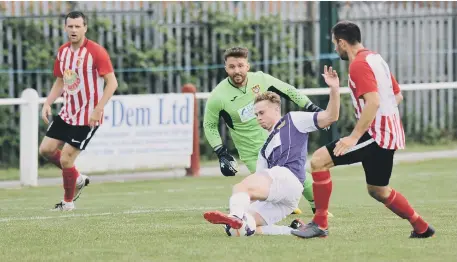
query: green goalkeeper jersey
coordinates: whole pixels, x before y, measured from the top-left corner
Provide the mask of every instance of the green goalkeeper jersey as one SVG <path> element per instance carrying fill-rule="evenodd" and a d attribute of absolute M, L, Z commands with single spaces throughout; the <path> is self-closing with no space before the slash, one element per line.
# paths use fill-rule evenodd
<path fill-rule="evenodd" d="M 257 122 L 254 110 L 254 100 L 256 95 L 268 91 L 272 91 L 287 99 L 292 101 L 302 108 L 307 106 L 310 101 L 308 97 L 300 92 L 292 86 L 268 74 L 259 71 L 257 72 L 248 72 L 247 77 L 247 83 L 245 87 L 239 88 L 233 85 L 228 77 L 219 83 L 211 93 L 206 105 L 203 124 L 205 135 L 209 143 L 213 148 L 223 143 L 218 130 L 219 122 L 219 118 L 222 117 L 228 127 L 235 146 L 238 151 L 240 158 L 243 162 L 256 160 L 260 149 L 268 136 L 268 131 L 264 130 Z"/>

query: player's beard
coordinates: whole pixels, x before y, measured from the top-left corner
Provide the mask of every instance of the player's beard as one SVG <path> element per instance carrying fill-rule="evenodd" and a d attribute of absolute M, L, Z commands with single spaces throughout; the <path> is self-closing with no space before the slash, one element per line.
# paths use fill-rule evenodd
<path fill-rule="evenodd" d="M 343 51 L 340 53 L 339 54 L 340 58 L 345 61 L 348 61 L 349 60 L 348 53 Z"/>
<path fill-rule="evenodd" d="M 241 74 L 236 74 L 231 77 L 232 82 L 236 85 L 239 86 L 243 84 L 246 78 L 246 76 Z"/>

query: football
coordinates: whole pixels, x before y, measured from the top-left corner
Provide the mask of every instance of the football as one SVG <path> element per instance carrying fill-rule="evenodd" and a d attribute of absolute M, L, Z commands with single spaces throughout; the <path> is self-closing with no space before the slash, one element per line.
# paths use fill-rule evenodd
<path fill-rule="evenodd" d="M 243 220 L 243 224 L 241 228 L 239 229 L 234 229 L 228 225 L 224 226 L 226 232 L 228 236 L 241 237 L 246 236 L 250 236 L 254 235 L 256 228 L 256 223 L 254 217 L 248 213 L 245 213 L 242 219 Z"/>

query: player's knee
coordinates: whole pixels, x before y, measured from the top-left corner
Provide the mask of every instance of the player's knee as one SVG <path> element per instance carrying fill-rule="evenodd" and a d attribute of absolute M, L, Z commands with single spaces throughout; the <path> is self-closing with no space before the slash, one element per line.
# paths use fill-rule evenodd
<path fill-rule="evenodd" d="M 247 193 L 252 199 L 252 197 L 255 192 L 255 188 L 251 186 L 247 183 L 246 183 L 241 182 L 233 186 L 233 193 L 238 193 L 242 192 Z"/>
<path fill-rule="evenodd" d="M 46 157 L 48 156 L 48 152 L 47 152 L 46 148 L 44 148 L 41 144 L 39 148 L 39 153 L 41 156 Z"/>
<path fill-rule="evenodd" d="M 247 182 L 244 180 L 238 183 L 233 186 L 232 190 L 233 194 L 242 192 L 247 193 L 250 195 L 251 190 L 250 189 L 249 183 L 245 183 Z"/>
<path fill-rule="evenodd" d="M 73 167 L 74 163 L 74 160 L 70 153 L 62 152 L 61 154 L 60 163 L 63 168 L 69 168 Z"/>
<path fill-rule="evenodd" d="M 48 158 L 54 154 L 55 152 L 56 151 L 49 147 L 48 147 L 43 144 L 41 144 L 39 148 L 39 154 L 44 157 L 47 158 Z"/>
<path fill-rule="evenodd" d="M 383 203 L 387 200 L 390 195 L 391 191 L 392 191 L 390 187 L 386 186 L 379 186 L 367 185 L 367 189 L 370 196 L 378 201 Z"/>
<path fill-rule="evenodd" d="M 312 172 L 327 170 L 331 167 L 331 159 L 326 148 L 322 147 L 314 152 L 310 161 L 311 169 Z"/>
<path fill-rule="evenodd" d="M 233 194 L 241 192 L 247 193 L 250 196 L 251 200 L 265 200 L 268 196 L 271 183 L 271 178 L 268 176 L 259 176 L 255 174 L 250 176 L 249 176 L 239 183 L 233 186 L 233 191 L 232 189 Z"/>

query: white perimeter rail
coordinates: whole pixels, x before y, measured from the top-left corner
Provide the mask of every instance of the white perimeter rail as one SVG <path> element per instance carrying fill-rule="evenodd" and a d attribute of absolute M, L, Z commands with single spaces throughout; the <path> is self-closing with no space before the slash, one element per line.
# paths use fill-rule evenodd
<path fill-rule="evenodd" d="M 40 104 L 44 103 L 47 98 L 40 98 L 36 90 L 29 88 L 22 92 L 21 98 L 8 98 L 0 99 L 0 106 L 16 105 L 20 105 L 20 183 L 24 186 L 36 186 L 38 181 L 38 167 L 39 121 L 41 121 L 40 112 Z M 441 83 L 407 84 L 401 85 L 401 91 L 433 90 L 457 89 L 457 82 L 443 82 Z M 311 89 L 301 89 L 302 93 L 309 95 L 325 95 L 329 93 L 329 88 L 313 88 Z M 196 93 L 196 99 L 207 100 L 210 93 Z M 344 87 L 339 90 L 343 94 L 348 94 L 350 91 L 348 87 Z M 55 103 L 62 103 L 63 101 L 60 97 Z"/>

